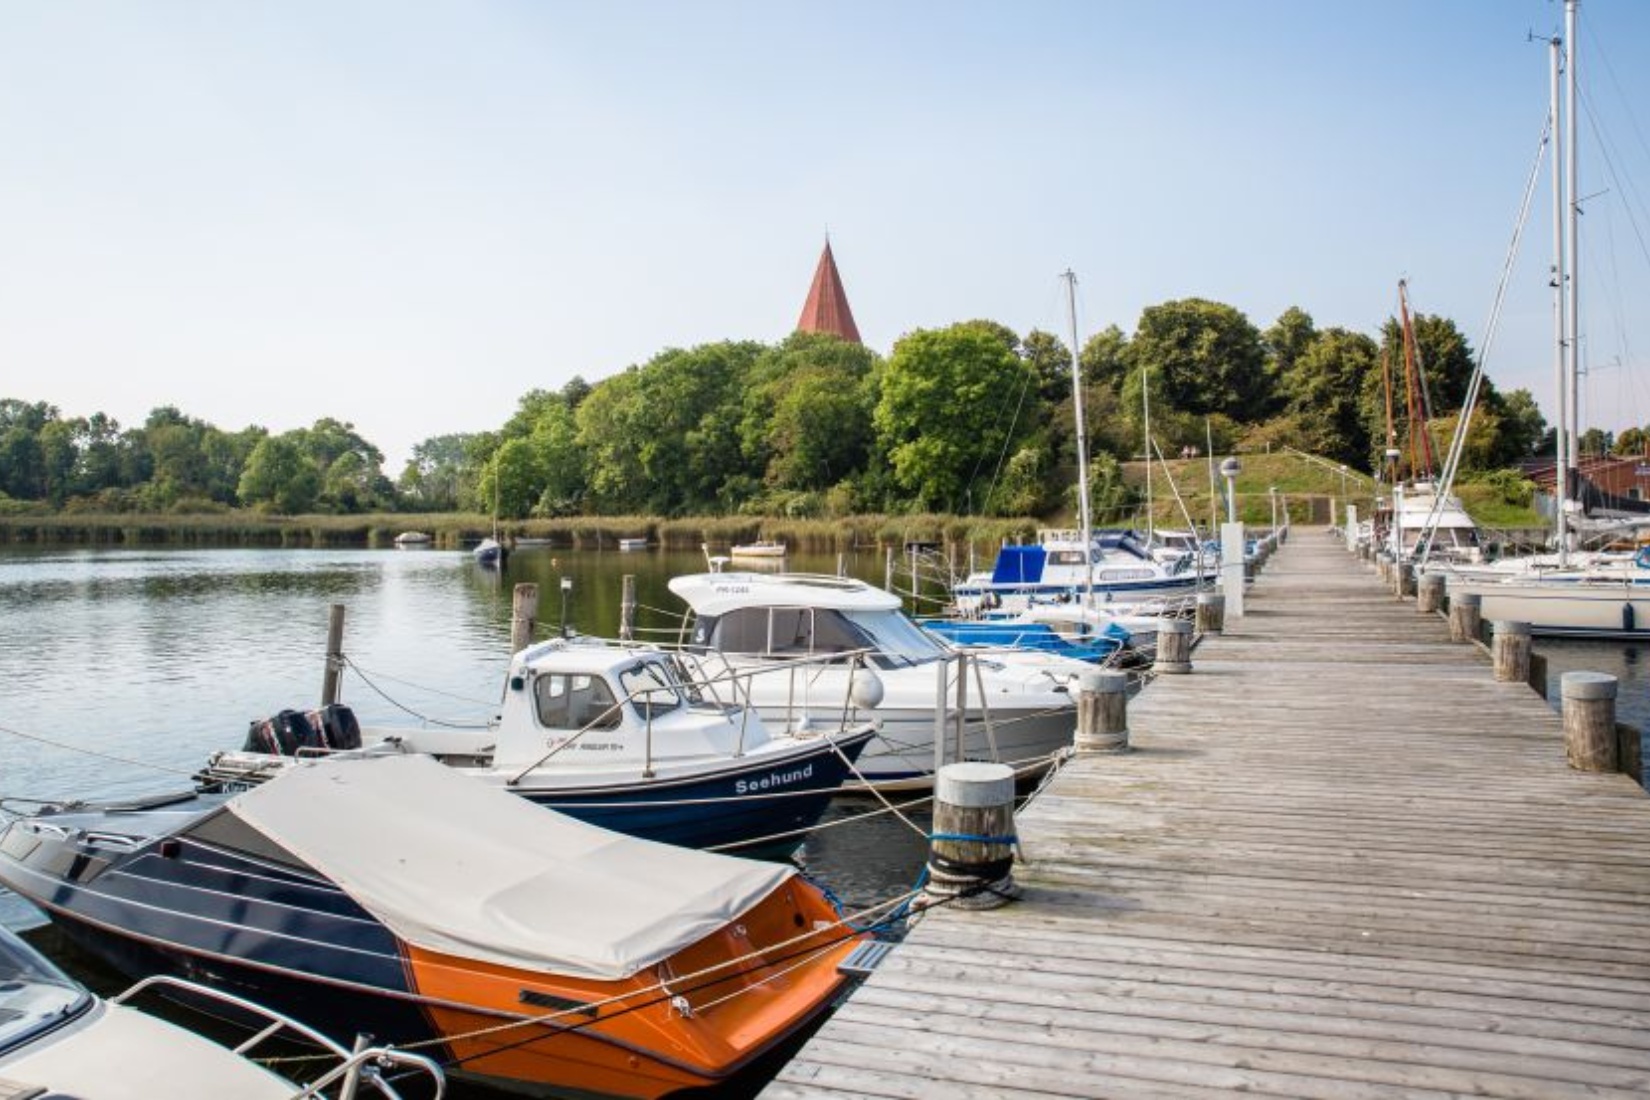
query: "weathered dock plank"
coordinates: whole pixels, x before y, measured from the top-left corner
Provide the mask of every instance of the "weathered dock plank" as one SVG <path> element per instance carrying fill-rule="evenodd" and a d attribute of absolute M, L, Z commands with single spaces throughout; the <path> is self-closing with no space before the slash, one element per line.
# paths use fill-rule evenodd
<path fill-rule="evenodd" d="M 1022 901 L 996 911 L 932 911 L 763 1093 L 772 1098 L 1049 1096 L 1198 1097 L 1232 1093 L 1341 1099 L 1391 1096 L 1618 1097 L 1650 1095 L 1650 800 L 1629 778 L 1569 771 L 1558 717 L 1524 685 L 1497 684 L 1481 650 L 1450 643 L 1444 619 L 1418 614 L 1321 532 L 1296 531 L 1250 592 L 1246 615 L 1196 649 L 1193 675 L 1160 678 L 1130 704 L 1131 753 L 1073 760 L 1020 815 Z"/>

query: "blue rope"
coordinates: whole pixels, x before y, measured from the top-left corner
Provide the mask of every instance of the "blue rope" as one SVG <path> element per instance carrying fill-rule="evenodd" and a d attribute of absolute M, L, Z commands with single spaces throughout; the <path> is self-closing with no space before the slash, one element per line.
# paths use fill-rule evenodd
<path fill-rule="evenodd" d="M 930 841 L 962 842 L 991 844 L 1014 845 L 1018 843 L 1018 836 L 1013 834 L 1005 836 L 981 836 L 965 834 L 939 833 L 932 833 L 927 836 Z"/>

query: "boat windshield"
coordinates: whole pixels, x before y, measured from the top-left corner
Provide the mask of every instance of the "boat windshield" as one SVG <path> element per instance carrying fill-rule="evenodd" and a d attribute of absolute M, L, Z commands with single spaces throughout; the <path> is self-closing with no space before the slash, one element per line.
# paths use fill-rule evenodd
<path fill-rule="evenodd" d="M 677 709 L 683 705 L 683 699 L 671 668 L 666 662 L 649 660 L 641 662 L 620 672 L 618 677 L 621 687 L 639 716 L 645 719 L 659 716 Z"/>
<path fill-rule="evenodd" d="M 93 1002 L 87 990 L 70 979 L 8 931 L 0 928 L 0 1055 L 6 1054 L 86 1010 Z"/>
<path fill-rule="evenodd" d="M 873 660 L 881 667 L 888 668 L 924 664 L 943 658 L 947 652 L 937 641 L 904 615 L 896 611 L 843 611 L 843 615 L 866 635 L 877 652 Z"/>

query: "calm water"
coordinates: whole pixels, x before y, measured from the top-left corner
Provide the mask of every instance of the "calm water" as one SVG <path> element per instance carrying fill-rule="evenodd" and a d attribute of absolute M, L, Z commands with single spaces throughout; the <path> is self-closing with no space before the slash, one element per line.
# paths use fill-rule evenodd
<path fill-rule="evenodd" d="M 450 721 L 483 720 L 497 704 L 506 670 L 513 584 L 528 581 L 540 584 L 540 637 L 553 633 L 562 618 L 561 580 L 572 580 L 566 621 L 580 632 L 615 635 L 623 574 L 636 575 L 641 628 L 677 628 L 684 607 L 665 587 L 669 577 L 705 569 L 702 555 L 519 549 L 502 573 L 480 570 L 466 553 L 437 551 L 0 549 L 0 796 L 45 799 L 123 796 L 180 789 L 213 750 L 240 747 L 249 722 L 288 707 L 314 707 L 320 696 L 329 608 L 346 605 L 345 650 L 354 667 L 343 678 L 342 697 L 366 723 L 405 724 L 416 714 Z M 853 909 L 905 892 L 920 871 L 926 843 L 902 824 L 885 816 L 824 831 L 808 842 L 802 857 L 811 873 Z M 95 989 L 121 988 L 123 984 L 44 930 L 30 936 Z M 14 929 L 37 926 L 40 915 L 20 899 L 0 889 L 0 920 Z M 868 554 L 849 561 L 850 570 L 881 583 L 882 561 Z M 835 572 L 836 558 L 793 557 L 793 569 Z M 842 799 L 831 818 L 853 817 L 869 804 Z"/>

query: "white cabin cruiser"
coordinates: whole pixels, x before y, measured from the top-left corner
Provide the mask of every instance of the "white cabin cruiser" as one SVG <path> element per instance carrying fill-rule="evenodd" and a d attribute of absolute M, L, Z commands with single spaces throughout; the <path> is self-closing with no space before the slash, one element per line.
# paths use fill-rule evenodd
<path fill-rule="evenodd" d="M 1436 484 L 1429 480 L 1420 480 L 1398 487 L 1393 495 L 1394 501 L 1388 513 L 1385 546 L 1400 560 L 1407 561 L 1419 559 L 1424 544 L 1428 561 L 1468 563 L 1480 563 L 1483 559 L 1477 527 L 1455 495 L 1439 497 Z"/>
<path fill-rule="evenodd" d="M 1200 576 L 1195 555 L 1174 555 L 1171 560 L 1159 562 L 1143 539 L 1132 531 L 1096 530 L 1086 546 L 1080 531 L 1040 529 L 1036 544 L 1002 546 L 991 571 L 974 573 L 952 591 L 958 612 L 968 615 L 991 610 L 1020 611 L 1037 602 L 1069 601 L 1142 605 L 1168 597 L 1190 595 L 1199 588 Z M 1206 562 L 1203 577 L 1215 576 L 1213 563 Z"/>
<path fill-rule="evenodd" d="M 794 728 L 841 717 L 854 680 L 870 671 L 881 686 L 881 701 L 854 706 L 855 713 L 875 719 L 881 728 L 858 762 L 865 781 L 880 787 L 927 788 L 938 763 L 962 759 L 997 759 L 1030 772 L 1046 767 L 1054 753 L 1070 744 L 1076 720 L 1071 682 L 1090 665 L 1034 652 L 994 652 L 972 656 L 960 686 L 958 654 L 919 627 L 901 611 L 899 598 L 856 580 L 834 576 L 722 572 L 674 577 L 668 585 L 692 609 L 683 636 L 692 651 L 720 654 L 734 670 L 765 670 L 749 679 L 751 700 L 766 719 Z M 961 750 L 956 746 L 959 697 L 963 729 Z"/>

